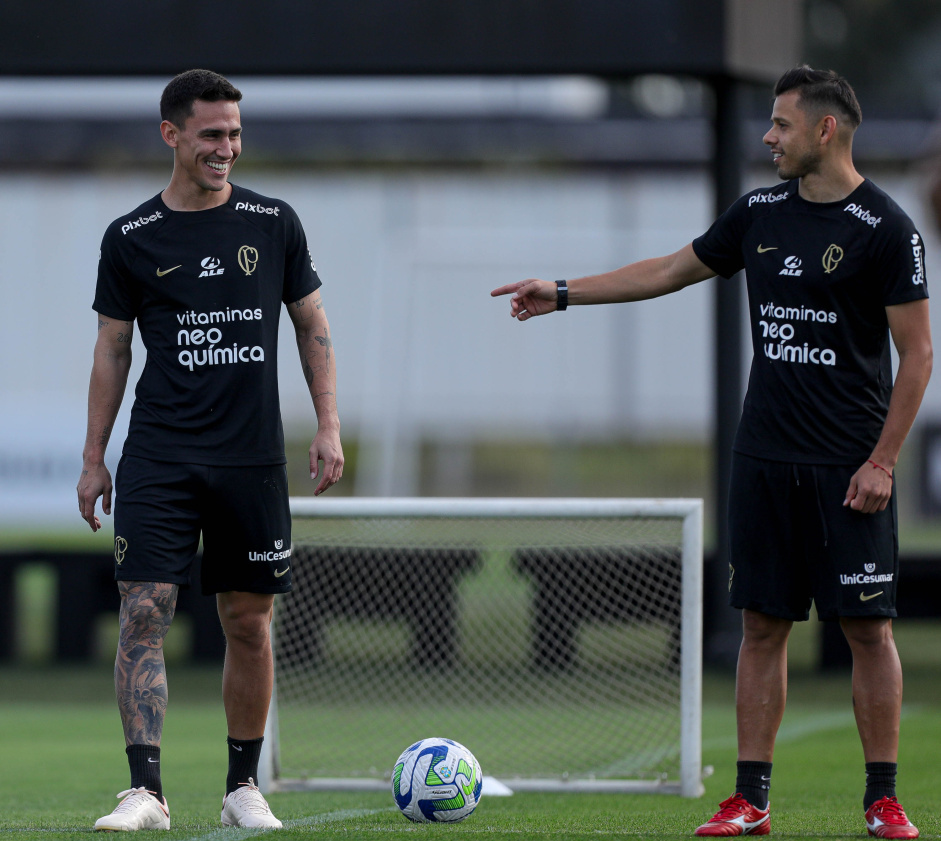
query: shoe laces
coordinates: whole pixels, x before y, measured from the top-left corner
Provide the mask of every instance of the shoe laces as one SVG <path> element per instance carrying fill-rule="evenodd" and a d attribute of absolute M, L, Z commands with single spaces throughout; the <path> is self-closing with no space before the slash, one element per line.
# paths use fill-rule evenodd
<path fill-rule="evenodd" d="M 272 814 L 270 808 L 253 779 L 250 776 L 247 783 L 239 783 L 237 789 L 229 795 L 235 800 L 241 809 L 258 814 L 268 815 Z"/>
<path fill-rule="evenodd" d="M 142 805 L 146 805 L 147 801 L 144 798 L 151 798 L 155 800 L 157 799 L 150 791 L 143 787 L 129 789 L 121 792 L 117 796 L 121 801 L 114 811 L 116 813 L 132 812 Z"/>
<path fill-rule="evenodd" d="M 736 793 L 720 803 L 719 811 L 713 817 L 712 821 L 726 821 L 740 816 L 743 812 L 749 808 L 749 804 L 740 794 Z"/>
<path fill-rule="evenodd" d="M 903 808 L 899 803 L 896 797 L 884 797 L 874 805 L 873 814 L 879 818 L 884 824 L 903 825 L 908 825 L 908 820 Z"/>

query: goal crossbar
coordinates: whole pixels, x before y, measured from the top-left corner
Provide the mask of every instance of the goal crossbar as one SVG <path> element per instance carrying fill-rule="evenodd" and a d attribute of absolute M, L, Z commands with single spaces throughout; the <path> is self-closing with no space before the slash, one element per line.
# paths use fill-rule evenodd
<path fill-rule="evenodd" d="M 679 551 L 683 564 L 679 590 L 681 623 L 678 631 L 680 748 L 678 779 L 659 778 L 647 780 L 599 778 L 500 778 L 515 791 L 604 791 L 674 793 L 694 798 L 703 794 L 701 756 L 703 500 L 695 499 L 426 498 L 353 498 L 328 500 L 307 497 L 290 499 L 294 521 L 413 520 L 569 520 L 670 519 L 682 521 Z M 281 776 L 278 688 L 279 669 L 276 663 L 275 682 L 259 770 L 259 783 L 263 791 L 320 790 L 374 790 L 389 785 L 385 778 L 319 776 L 301 777 Z"/>

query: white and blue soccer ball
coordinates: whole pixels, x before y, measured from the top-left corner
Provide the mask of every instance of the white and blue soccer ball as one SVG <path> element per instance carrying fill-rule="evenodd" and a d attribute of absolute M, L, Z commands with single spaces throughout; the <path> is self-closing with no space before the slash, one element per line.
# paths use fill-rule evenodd
<path fill-rule="evenodd" d="M 428 738 L 412 744 L 398 757 L 392 772 L 392 788 L 395 802 L 405 817 L 415 822 L 455 822 L 463 820 L 473 812 L 480 800 L 483 782 L 480 765 L 472 753 L 460 743 L 446 738 Z"/>

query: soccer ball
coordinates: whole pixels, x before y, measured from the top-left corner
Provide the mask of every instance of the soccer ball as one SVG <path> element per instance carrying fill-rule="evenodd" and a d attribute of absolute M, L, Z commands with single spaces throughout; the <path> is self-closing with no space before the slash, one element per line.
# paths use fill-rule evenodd
<path fill-rule="evenodd" d="M 444 738 L 428 738 L 415 743 L 409 747 L 399 756 L 392 773 L 392 788 L 395 802 L 405 817 L 415 822 L 458 822 L 469 816 L 475 809 L 480 799 L 482 788 L 482 776 L 479 763 L 470 751 L 458 742 Z"/>

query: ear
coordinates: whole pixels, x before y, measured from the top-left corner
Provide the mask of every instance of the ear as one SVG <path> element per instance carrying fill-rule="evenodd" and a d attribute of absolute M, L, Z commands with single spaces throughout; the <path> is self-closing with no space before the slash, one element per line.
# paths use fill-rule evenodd
<path fill-rule="evenodd" d="M 164 120 L 160 126 L 161 135 L 165 143 L 174 149 L 178 146 L 180 130 L 177 126 L 168 120 Z"/>
<path fill-rule="evenodd" d="M 832 141 L 837 134 L 838 126 L 836 118 L 831 115 L 827 115 L 819 121 L 817 129 L 819 141 L 821 145 L 825 145 Z"/>

